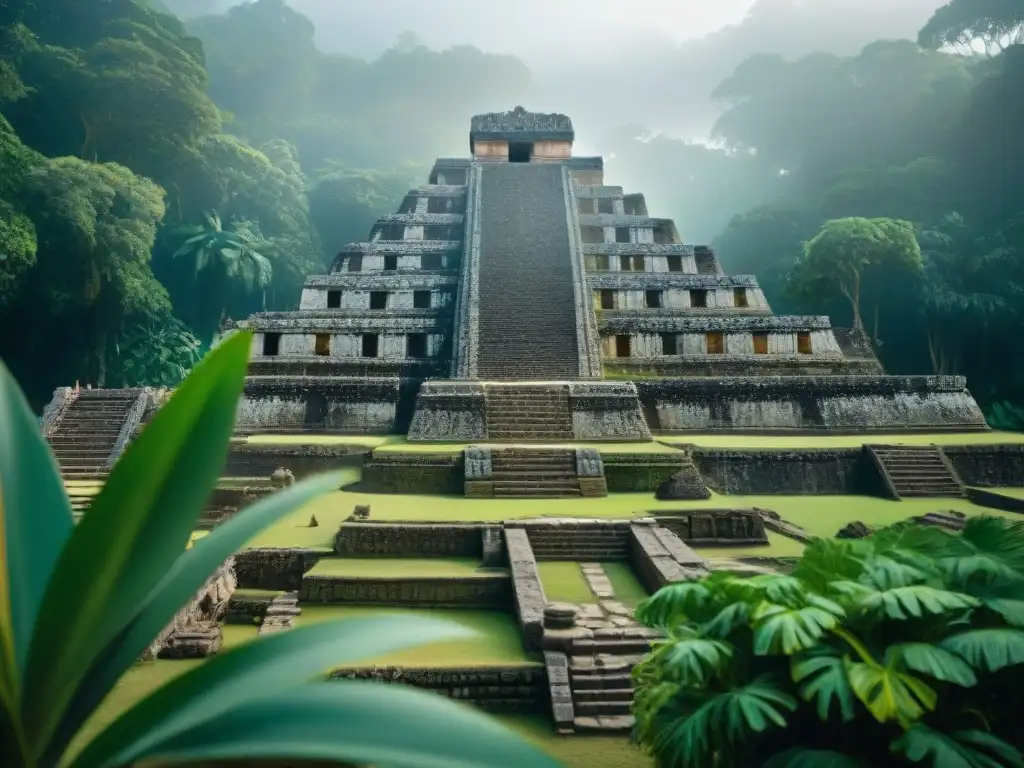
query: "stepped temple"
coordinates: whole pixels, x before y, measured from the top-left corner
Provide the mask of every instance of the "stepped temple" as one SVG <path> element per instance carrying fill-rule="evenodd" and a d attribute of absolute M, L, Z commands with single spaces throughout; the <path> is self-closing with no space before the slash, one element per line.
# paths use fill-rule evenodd
<path fill-rule="evenodd" d="M 469 158 L 437 159 L 426 186 L 409 191 L 396 214 L 381 217 L 365 242 L 344 246 L 328 274 L 307 279 L 298 311 L 259 313 L 242 324 L 255 332 L 251 369 L 238 421 L 239 431 L 407 432 L 409 441 L 557 442 L 650 439 L 651 432 L 782 431 L 960 430 L 985 428 L 982 416 L 960 376 L 885 376 L 863 333 L 832 327 L 827 316 L 774 316 L 754 276 L 727 276 L 709 247 L 684 244 L 672 220 L 650 216 L 644 196 L 605 185 L 602 158 L 573 156 L 574 129 L 568 116 L 515 110 L 472 118 Z"/>

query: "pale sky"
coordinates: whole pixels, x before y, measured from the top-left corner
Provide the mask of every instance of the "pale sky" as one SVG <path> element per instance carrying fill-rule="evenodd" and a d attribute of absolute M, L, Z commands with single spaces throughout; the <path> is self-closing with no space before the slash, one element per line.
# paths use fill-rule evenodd
<path fill-rule="evenodd" d="M 343 45 L 342 50 L 361 55 L 379 54 L 381 40 L 391 42 L 404 30 L 413 30 L 430 48 L 442 48 L 461 43 L 471 43 L 489 52 L 514 52 L 521 55 L 557 56 L 557 49 L 564 45 L 578 52 L 589 45 L 599 46 L 628 37 L 667 37 L 676 42 L 697 37 L 742 20 L 755 0 L 540 0 L 385 0 L 289 0 L 291 5 L 314 19 L 323 20 L 337 13 L 345 21 L 336 25 L 318 24 L 321 37 Z"/>

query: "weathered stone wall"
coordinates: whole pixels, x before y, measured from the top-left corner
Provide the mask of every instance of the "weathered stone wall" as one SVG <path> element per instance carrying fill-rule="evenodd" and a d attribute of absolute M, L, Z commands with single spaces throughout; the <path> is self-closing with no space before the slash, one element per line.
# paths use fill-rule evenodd
<path fill-rule="evenodd" d="M 45 406 L 41 421 L 41 427 L 44 437 L 49 437 L 53 432 L 77 396 L 74 389 L 70 387 L 55 388 L 51 401 Z"/>
<path fill-rule="evenodd" d="M 330 555 L 330 551 L 309 549 L 252 548 L 243 550 L 235 556 L 234 566 L 239 588 L 294 591 L 301 587 L 303 575 L 309 570 L 322 558 Z"/>
<path fill-rule="evenodd" d="M 962 481 L 967 485 L 994 487 L 1002 486 L 1013 487 L 1024 487 L 1024 444 L 996 444 L 985 445 L 944 446 L 943 451 L 949 459 Z"/>
<path fill-rule="evenodd" d="M 344 523 L 335 538 L 335 552 L 343 557 L 449 557 L 481 558 L 483 554 L 483 532 L 488 526 L 481 524 Z"/>
<path fill-rule="evenodd" d="M 505 522 L 506 532 L 520 528 L 526 531 L 535 561 L 590 561 L 627 560 L 629 556 L 629 522 L 622 520 L 585 519 L 569 518 L 544 518 L 533 520 L 510 520 Z"/>
<path fill-rule="evenodd" d="M 420 389 L 407 438 L 410 442 L 423 441 L 442 441 L 463 442 L 487 439 L 485 392 L 482 384 L 461 382 L 425 382 Z"/>
<path fill-rule="evenodd" d="M 693 449 L 693 459 L 706 483 L 715 492 L 727 494 L 747 494 L 824 495 L 880 492 L 882 488 L 873 486 L 872 482 L 878 482 L 878 475 L 864 455 L 863 448 L 834 449 L 782 450 L 711 450 Z"/>
<path fill-rule="evenodd" d="M 300 601 L 309 602 L 444 608 L 508 609 L 512 603 L 511 584 L 507 574 L 482 574 L 464 578 L 362 577 L 358 578 L 334 575 L 307 575 L 303 577 L 299 597 Z"/>
<path fill-rule="evenodd" d="M 504 666 L 460 668 L 421 668 L 377 667 L 336 669 L 329 675 L 332 680 L 364 680 L 376 682 L 411 685 L 493 712 L 538 713 L 546 709 L 549 699 L 547 678 L 544 667 L 540 665 Z"/>
<path fill-rule="evenodd" d="M 427 494 L 459 494 L 463 493 L 464 471 L 461 453 L 451 454 L 375 453 L 364 466 L 359 489 L 366 492 L 382 493 Z"/>
<path fill-rule="evenodd" d="M 627 382 L 574 382 L 569 385 L 574 439 L 583 441 L 592 440 L 620 440 L 641 442 L 651 439 L 650 431 L 642 412 L 635 385 Z"/>
<path fill-rule="evenodd" d="M 661 526 L 669 530 L 690 546 L 748 546 L 769 544 L 764 521 L 759 513 L 752 509 L 706 509 L 698 510 L 659 511 L 653 514 Z"/>
<path fill-rule="evenodd" d="M 667 431 L 745 430 L 756 431 L 806 429 L 810 430 L 887 432 L 928 428 L 979 430 L 987 429 L 982 413 L 968 391 L 964 377 L 946 376 L 865 376 L 816 376 L 719 379 L 686 379 L 637 381 L 637 387 L 652 429 Z"/>
<path fill-rule="evenodd" d="M 225 615 L 232 596 L 238 584 L 235 569 L 235 559 L 229 558 L 206 582 L 197 592 L 194 598 L 176 614 L 174 618 L 153 641 L 143 654 L 141 659 L 148 660 L 153 659 L 160 655 L 176 632 L 186 631 L 200 622 L 215 622 Z"/>
<path fill-rule="evenodd" d="M 652 594 L 667 584 L 699 578 L 708 574 L 707 563 L 682 542 L 674 533 L 660 526 L 653 520 L 636 521 L 630 528 L 631 544 L 630 561 L 634 571 L 647 591 Z"/>
<path fill-rule="evenodd" d="M 366 446 L 336 444 L 332 445 L 301 444 L 289 445 L 254 444 L 233 441 L 222 476 L 228 477 L 250 477 L 267 478 L 276 470 L 282 467 L 291 471 L 297 479 L 315 474 L 344 468 L 361 466 L 369 450 Z"/>
<path fill-rule="evenodd" d="M 994 509 L 1011 512 L 1024 513 L 1024 499 L 1013 497 L 993 491 L 985 490 L 981 488 L 966 488 L 966 497 L 976 504 Z"/>
<path fill-rule="evenodd" d="M 677 453 L 651 453 L 647 454 L 607 453 L 603 454 L 604 470 L 609 492 L 653 492 L 666 481 L 682 469 L 687 460 L 684 452 Z"/>
<path fill-rule="evenodd" d="M 537 651 L 540 647 L 544 636 L 543 614 L 547 601 L 539 576 L 537 565 L 527 532 L 524 528 L 505 528 L 505 538 L 512 580 L 513 594 L 516 612 L 527 649 Z"/>

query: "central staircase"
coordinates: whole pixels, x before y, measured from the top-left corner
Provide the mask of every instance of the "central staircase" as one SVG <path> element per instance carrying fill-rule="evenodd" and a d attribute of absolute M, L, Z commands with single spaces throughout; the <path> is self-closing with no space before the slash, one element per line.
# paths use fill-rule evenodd
<path fill-rule="evenodd" d="M 593 657 L 587 655 L 570 657 L 569 674 L 574 714 L 574 730 L 583 733 L 590 731 L 603 733 L 631 731 L 634 721 L 631 710 L 634 689 L 631 674 L 633 667 L 643 659 L 644 650 L 638 655 L 604 655 Z"/>
<path fill-rule="evenodd" d="M 558 498 L 581 497 L 581 492 L 576 467 L 574 450 L 536 450 L 510 449 L 494 449 L 491 454 L 493 493 L 494 498 Z"/>
<path fill-rule="evenodd" d="M 965 493 L 963 486 L 955 475 L 938 446 L 869 445 L 865 448 L 873 454 L 886 476 L 890 491 L 895 498 L 910 497 L 963 497 Z"/>
<path fill-rule="evenodd" d="M 139 390 L 83 390 L 71 404 L 48 438 L 65 480 L 104 478 L 108 471 L 107 462 L 113 452 L 121 429 L 139 395 Z"/>
<path fill-rule="evenodd" d="M 569 389 L 567 385 L 555 384 L 548 386 L 488 385 L 485 389 L 486 417 L 489 442 L 565 442 L 573 440 L 573 430 L 569 404 Z"/>
<path fill-rule="evenodd" d="M 570 247 L 569 219 L 566 207 L 563 172 L 560 164 L 485 164 L 481 170 L 480 247 L 477 255 L 479 294 L 478 298 L 479 338 L 478 378 L 482 380 L 566 380 L 580 377 L 574 280 Z"/>

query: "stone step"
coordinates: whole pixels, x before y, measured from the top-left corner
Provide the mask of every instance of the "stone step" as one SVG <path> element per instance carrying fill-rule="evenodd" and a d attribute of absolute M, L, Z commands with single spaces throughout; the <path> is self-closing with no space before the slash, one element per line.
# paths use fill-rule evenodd
<path fill-rule="evenodd" d="M 579 489 L 571 490 L 565 490 L 556 492 L 548 490 L 532 489 L 495 489 L 493 493 L 493 498 L 542 498 L 546 499 L 555 498 L 581 498 L 581 493 Z"/>
<path fill-rule="evenodd" d="M 598 638 L 599 639 L 586 639 L 574 641 L 571 648 L 571 655 L 587 655 L 606 654 L 619 656 L 637 654 L 644 654 L 650 651 L 650 641 L 642 638 L 631 638 L 614 640 Z"/>
<path fill-rule="evenodd" d="M 623 700 L 601 701 L 577 700 L 574 695 L 574 710 L 575 714 L 583 716 L 612 715 L 629 715 L 631 711 L 632 695 L 630 691 L 629 699 Z"/>
<path fill-rule="evenodd" d="M 504 470 L 500 471 L 492 471 L 491 480 L 498 482 L 517 482 L 537 480 L 546 481 L 555 480 L 563 482 L 575 482 L 577 479 L 575 472 L 557 471 L 513 471 Z"/>
<path fill-rule="evenodd" d="M 492 453 L 492 471 L 537 472 L 558 472 L 569 473 L 575 476 L 576 472 L 575 460 L 568 460 L 556 459 L 549 461 L 537 459 L 526 460 L 506 459 L 495 460 Z"/>
<path fill-rule="evenodd" d="M 571 684 L 574 691 L 595 690 L 604 692 L 616 690 L 633 691 L 633 681 L 631 675 L 627 673 L 600 673 L 596 671 L 588 671 L 570 670 Z"/>
<path fill-rule="evenodd" d="M 636 721 L 632 715 L 628 715 L 597 717 L 586 715 L 574 717 L 573 732 L 583 734 L 626 734 L 632 732 Z"/>

